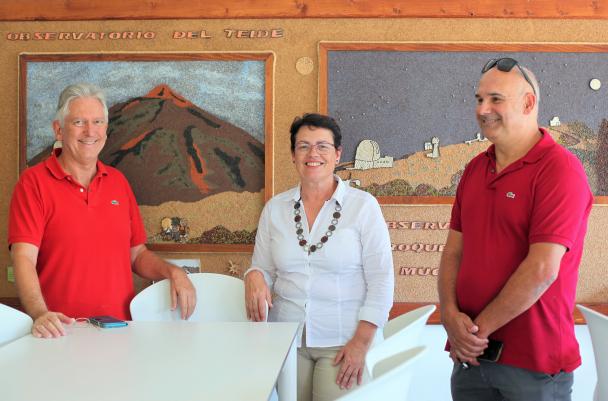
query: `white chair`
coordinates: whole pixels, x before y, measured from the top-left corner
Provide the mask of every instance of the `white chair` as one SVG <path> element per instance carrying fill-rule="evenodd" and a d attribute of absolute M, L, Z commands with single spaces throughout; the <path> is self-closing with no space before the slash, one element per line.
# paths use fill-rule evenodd
<path fill-rule="evenodd" d="M 238 322 L 247 321 L 244 297 L 244 281 L 237 278 L 221 274 L 207 273 L 196 273 L 188 275 L 196 290 L 197 298 L 197 305 L 189 320 L 196 322 L 211 322 L 215 321 L 232 322 Z M 131 301 L 130 308 L 133 321 L 176 321 L 181 320 L 181 314 L 179 306 L 171 312 L 170 285 L 170 280 L 163 280 L 144 289 Z"/>
<path fill-rule="evenodd" d="M 408 397 L 408 391 L 414 365 L 422 356 L 426 351 L 426 347 L 416 347 L 389 357 L 379 361 L 372 367 L 373 379 L 368 383 L 356 390 L 338 399 L 341 401 L 367 401 L 371 400 L 394 401 L 405 401 Z"/>
<path fill-rule="evenodd" d="M 33 322 L 29 315 L 7 306 L 3 304 L 0 304 L 0 346 L 1 346 L 19 338 L 31 332 Z"/>
<path fill-rule="evenodd" d="M 594 395 L 594 401 L 608 401 L 608 316 L 602 314 L 591 309 L 578 304 L 577 307 L 582 313 L 587 323 L 590 334 L 592 344 L 595 358 L 597 374 L 597 382 Z"/>
<path fill-rule="evenodd" d="M 426 305 L 399 316 L 387 322 L 383 330 L 384 341 L 372 345 L 366 356 L 366 375 L 371 378 L 372 367 L 380 360 L 388 358 L 390 356 L 414 347 L 419 345 L 420 336 L 428 318 L 436 309 L 436 305 Z"/>
<path fill-rule="evenodd" d="M 188 275 L 196 291 L 197 302 L 194 312 L 188 320 L 194 322 L 243 322 L 248 320 L 246 314 L 244 281 L 240 279 L 227 275 L 211 273 L 194 273 Z M 179 307 L 171 312 L 170 281 L 165 279 L 146 288 L 134 297 L 130 304 L 131 317 L 133 321 L 176 321 L 181 320 L 181 313 Z M 271 394 L 270 401 L 278 401 L 278 396 L 275 388 Z M 268 304 L 266 304 L 266 320 L 268 316 Z"/>

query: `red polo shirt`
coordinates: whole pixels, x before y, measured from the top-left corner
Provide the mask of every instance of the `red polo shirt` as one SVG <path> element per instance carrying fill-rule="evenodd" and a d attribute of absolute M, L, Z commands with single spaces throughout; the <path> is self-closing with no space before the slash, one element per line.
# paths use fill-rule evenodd
<path fill-rule="evenodd" d="M 564 245 L 568 250 L 562 258 L 558 277 L 533 306 L 489 336 L 505 343 L 499 363 L 551 374 L 573 370 L 580 365 L 579 347 L 574 334 L 573 312 L 579 267 L 588 217 L 593 200 L 583 167 L 576 157 L 555 142 L 545 129 L 541 129 L 542 138 L 526 155 L 497 174 L 494 145 L 473 159 L 466 168 L 458 188 L 451 219 L 451 228 L 462 233 L 463 251 L 456 287 L 459 309 L 474 319 L 497 295 L 528 254 L 529 246 L 534 243 L 546 242 Z"/>
<path fill-rule="evenodd" d="M 126 179 L 118 170 L 97 162 L 97 173 L 91 182 L 88 189 L 83 187 L 62 169 L 55 154 L 43 162 L 23 172 L 14 190 L 9 210 L 9 244 L 24 242 L 32 244 L 39 248 L 37 267 L 42 293 L 49 310 L 61 312 L 71 317 L 87 317 L 106 314 L 123 319 L 130 319 L 129 304 L 134 294 L 131 271 L 130 248 L 146 242 L 146 235 L 135 198 Z"/>

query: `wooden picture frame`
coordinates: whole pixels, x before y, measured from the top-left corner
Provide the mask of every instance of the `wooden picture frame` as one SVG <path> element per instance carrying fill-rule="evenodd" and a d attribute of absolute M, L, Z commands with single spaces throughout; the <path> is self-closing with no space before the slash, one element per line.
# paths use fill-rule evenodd
<path fill-rule="evenodd" d="M 370 97 L 379 103 L 393 101 L 405 103 L 417 100 L 418 95 L 426 94 L 426 99 L 432 98 L 432 91 L 437 87 L 436 96 L 452 97 L 455 102 L 474 104 L 474 86 L 478 81 L 483 63 L 491 58 L 512 55 L 516 58 L 523 54 L 521 61 L 524 66 L 546 65 L 541 61 L 556 58 L 590 58 L 592 63 L 608 62 L 608 45 L 598 44 L 554 44 L 512 43 L 508 44 L 486 43 L 441 43 L 323 42 L 319 42 L 319 111 L 336 117 L 343 130 L 350 134 L 354 131 L 349 124 L 348 113 L 355 122 L 374 118 L 374 114 L 381 115 L 376 106 L 365 108 L 366 94 L 372 92 L 367 85 L 365 94 L 341 90 L 334 97 L 345 103 L 332 102 L 332 91 L 336 88 L 357 88 L 363 82 L 371 82 L 379 88 L 389 88 L 401 84 L 400 89 L 406 86 L 397 80 L 381 81 L 387 76 L 399 76 L 392 71 L 373 70 L 374 63 L 382 63 L 383 56 L 400 55 L 395 60 L 391 59 L 386 65 L 401 71 L 403 76 L 416 76 L 408 68 L 408 61 L 404 62 L 404 55 L 413 60 L 424 57 L 435 58 L 435 62 L 422 65 L 414 63 L 425 75 L 426 80 L 411 80 L 412 89 L 408 94 L 409 98 L 394 96 L 372 93 Z M 381 204 L 450 204 L 454 200 L 452 195 L 426 196 L 399 195 L 395 196 L 376 196 Z M 603 183 L 604 172 L 608 174 L 608 166 L 603 165 L 590 180 L 594 189 L 594 180 L 603 180 L 597 187 L 604 190 L 593 198 L 596 204 L 608 204 L 608 181 Z M 554 86 L 571 83 L 554 80 L 542 70 L 538 72 L 541 83 L 541 114 L 545 103 L 550 103 L 549 97 L 544 97 L 548 86 L 553 92 L 558 93 Z M 428 104 L 429 113 L 420 118 L 429 120 L 440 119 L 444 115 L 433 115 L 432 111 L 436 104 Z M 594 111 L 587 112 L 595 118 L 608 107 L 594 106 Z M 466 81 L 456 82 L 455 75 L 464 72 L 467 76 Z M 591 76 L 581 76 L 579 84 L 588 85 Z M 468 115 L 460 114 L 474 123 L 476 118 L 472 109 Z M 407 116 L 404 112 L 403 121 L 414 121 L 418 116 Z M 342 159 L 348 163 L 352 157 L 344 152 Z M 431 78 L 431 72 L 436 69 L 442 73 Z M 453 190 L 458 177 L 454 174 L 451 185 Z M 548 126 L 550 121 L 540 121 L 540 126 Z M 343 69 L 356 71 L 349 76 Z M 366 74 L 366 79 L 362 80 L 357 74 Z M 592 149 L 585 152 L 593 159 Z M 416 90 L 416 85 L 424 85 L 424 89 Z M 563 70 L 568 71 L 567 63 L 562 64 Z M 571 97 L 568 104 L 578 104 Z M 586 86 L 590 96 L 596 94 Z M 585 166 L 598 170 L 597 165 Z M 434 134 L 430 132 L 427 137 L 429 141 Z M 369 125 L 377 127 L 378 120 Z M 388 145 L 388 149 L 393 150 L 395 145 Z M 450 83 L 454 89 L 445 89 Z M 341 59 L 350 62 L 334 62 Z M 425 160 L 423 154 L 418 160 Z M 410 155 L 405 154 L 403 161 Z M 457 169 L 464 169 L 464 164 Z M 579 68 L 572 65 L 570 69 Z M 465 58 L 470 61 L 459 61 Z M 457 84 L 464 90 L 458 89 Z"/>
<path fill-rule="evenodd" d="M 263 205 L 273 194 L 272 155 L 273 147 L 273 95 L 274 53 L 270 52 L 203 52 L 199 53 L 113 53 L 79 54 L 20 54 L 19 59 L 19 166 L 21 171 L 28 166 L 28 161 L 34 161 L 30 142 L 34 143 L 37 138 L 33 136 L 33 130 L 28 128 L 28 107 L 35 109 L 44 102 L 41 98 L 33 107 L 31 102 L 36 100 L 36 95 L 28 86 L 28 78 L 35 80 L 34 76 L 29 77 L 34 66 L 38 67 L 38 72 L 47 66 L 52 67 L 53 62 L 59 68 L 77 66 L 81 67 L 90 65 L 92 69 L 102 66 L 107 69 L 113 65 L 128 66 L 125 68 L 146 68 L 158 71 L 158 75 L 149 76 L 151 92 L 139 93 L 127 96 L 127 100 L 147 99 L 151 96 L 164 102 L 182 103 L 182 108 L 188 109 L 189 115 L 195 115 L 217 130 L 216 136 L 221 135 L 220 140 L 229 141 L 238 136 L 238 140 L 242 142 L 237 149 L 235 155 L 226 155 L 231 143 L 234 148 L 234 143 L 230 142 L 225 149 L 218 149 L 218 144 L 214 149 L 218 156 L 235 164 L 237 170 L 241 167 L 238 163 L 244 162 L 246 157 L 250 157 L 249 162 L 255 159 L 258 166 L 259 175 L 248 181 L 246 174 L 254 174 L 241 169 L 242 173 L 235 174 L 233 169 L 228 174 L 232 174 L 233 181 L 237 181 L 234 175 L 238 175 L 238 183 L 245 189 L 241 192 L 234 190 L 224 190 L 222 186 L 214 184 L 215 192 L 208 194 L 201 192 L 201 201 L 208 197 L 229 193 L 234 195 L 231 199 L 238 199 L 246 194 L 260 194 L 254 199 L 259 199 L 259 209 L 253 212 L 248 208 L 247 213 L 256 215 L 248 217 L 247 221 L 255 221 L 255 226 Z M 192 93 L 196 93 L 196 80 L 189 80 L 181 75 L 186 70 L 200 75 L 205 73 L 201 66 L 211 66 L 227 70 L 225 82 L 221 81 L 223 77 L 215 78 L 214 84 L 219 83 L 212 88 L 219 98 L 226 99 L 225 104 L 232 106 L 226 112 L 231 117 L 218 117 L 217 112 L 208 112 L 194 102 L 190 101 L 181 91 L 170 87 L 164 87 L 165 82 L 157 82 L 153 79 L 165 80 L 164 74 L 169 72 L 167 80 L 171 79 L 179 85 L 183 84 Z M 149 242 L 148 246 L 153 250 L 167 252 L 253 252 L 253 241 L 246 243 L 191 243 L 150 241 L 150 238 L 158 239 L 160 234 L 153 236 L 147 226 Z M 256 91 L 256 112 L 252 112 L 248 109 L 249 113 L 236 109 L 242 105 L 244 109 L 251 106 L 240 101 L 244 96 L 237 90 L 232 89 L 235 82 L 228 82 L 228 78 L 234 78 L 234 74 L 240 74 L 245 79 L 239 83 L 247 88 L 254 87 Z M 110 77 L 93 77 L 88 69 L 86 73 L 70 75 L 68 79 L 63 76 L 56 77 L 58 81 L 67 81 L 67 84 L 86 81 L 96 84 L 104 89 L 103 80 Z M 114 106 L 127 108 L 132 104 L 120 103 L 112 104 L 106 90 L 106 97 L 108 97 L 108 107 L 111 112 L 108 133 L 110 139 L 112 130 L 112 111 Z M 252 121 L 233 123 L 227 119 L 247 115 L 253 115 Z M 40 92 L 52 97 L 55 103 L 60 91 L 43 88 Z M 54 116 L 47 112 L 41 119 L 48 124 L 48 135 L 52 136 L 50 125 Z M 214 213 L 224 219 L 240 219 L 236 216 L 226 213 Z M 121 76 L 123 87 L 130 85 L 128 73 Z M 248 240 L 255 232 L 255 228 L 251 231 L 232 230 L 233 233 L 248 232 Z M 146 206 L 140 203 L 140 208 L 145 222 L 146 220 Z M 246 130 L 240 126 L 248 123 L 255 124 L 254 128 Z M 118 69 L 109 68 L 112 75 L 112 79 L 116 79 Z M 36 157 L 40 158 L 44 151 L 49 149 L 46 143 Z M 251 182 L 257 183 L 253 190 L 247 187 Z M 160 201 L 159 205 L 167 204 L 167 199 Z M 166 93 L 170 93 L 171 99 L 167 100 L 162 96 L 170 96 Z M 230 136 L 222 136 L 223 132 L 230 132 Z M 208 163 L 200 153 L 203 164 Z M 134 186 L 134 192 L 138 198 L 138 190 Z M 216 174 L 221 169 L 216 168 L 212 174 Z M 214 232 L 205 238 L 211 238 L 216 233 Z M 244 208 L 236 207 L 237 212 Z M 170 68 L 179 68 L 175 72 Z M 129 173 L 122 172 L 129 178 Z M 100 158 L 105 155 L 102 150 Z M 39 149 L 41 145 L 37 143 L 38 148 L 33 150 Z M 109 146 L 107 142 L 104 151 Z M 179 121 L 179 117 L 172 120 Z M 223 181 L 230 181 L 229 177 Z M 48 74 L 43 76 L 48 79 Z M 230 90 L 225 89 L 230 85 Z M 246 74 L 252 74 L 251 78 Z M 250 85 L 250 81 L 256 83 Z M 226 166 L 224 170 L 230 170 Z M 183 201 L 179 198 L 175 201 Z M 54 113 L 54 102 L 52 108 Z M 214 70 L 215 75 L 219 75 Z M 190 193 L 194 191 L 190 188 Z M 191 223 L 189 218 L 187 223 Z M 216 238 L 220 238 L 219 234 Z"/>

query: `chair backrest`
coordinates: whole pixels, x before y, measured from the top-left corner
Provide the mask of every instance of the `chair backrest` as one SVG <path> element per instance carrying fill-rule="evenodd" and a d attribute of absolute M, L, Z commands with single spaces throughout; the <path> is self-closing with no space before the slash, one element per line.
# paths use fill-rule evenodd
<path fill-rule="evenodd" d="M 1 346 L 19 338 L 29 333 L 32 328 L 33 322 L 29 315 L 26 314 L 3 304 L 0 304 L 0 346 Z"/>
<path fill-rule="evenodd" d="M 384 340 L 372 346 L 366 356 L 366 361 L 367 375 L 370 377 L 371 369 L 378 361 L 398 353 L 419 345 L 420 340 L 420 336 L 428 318 L 436 309 L 435 305 L 426 305 L 399 316 L 387 322 L 383 330 Z"/>
<path fill-rule="evenodd" d="M 608 316 L 581 305 L 576 305 L 582 313 L 587 323 L 590 334 L 596 364 L 597 376 L 597 381 L 594 399 L 596 401 L 603 401 L 608 400 Z"/>
<path fill-rule="evenodd" d="M 401 331 L 405 328 L 409 328 L 409 330 L 413 330 L 414 328 L 418 328 L 420 332 L 431 314 L 436 310 L 436 306 L 431 304 L 413 310 L 407 313 L 401 315 L 387 322 L 383 330 L 384 337 L 385 339 L 392 336 Z"/>
<path fill-rule="evenodd" d="M 356 390 L 339 399 L 341 401 L 366 401 L 371 400 L 394 401 L 405 401 L 408 397 L 408 392 L 414 365 L 422 356 L 426 351 L 426 347 L 416 347 L 399 353 L 377 362 L 373 368 L 373 379 L 368 383 Z"/>
<path fill-rule="evenodd" d="M 194 312 L 188 320 L 206 322 L 218 321 L 231 322 L 247 321 L 244 297 L 244 282 L 237 278 L 222 274 L 206 273 L 194 273 L 188 275 L 196 290 L 197 298 L 197 305 Z M 170 296 L 170 280 L 163 280 L 148 287 L 142 291 L 131 301 L 130 308 L 133 321 L 176 321 L 181 319 L 179 307 L 174 311 L 170 310 L 171 303 Z"/>

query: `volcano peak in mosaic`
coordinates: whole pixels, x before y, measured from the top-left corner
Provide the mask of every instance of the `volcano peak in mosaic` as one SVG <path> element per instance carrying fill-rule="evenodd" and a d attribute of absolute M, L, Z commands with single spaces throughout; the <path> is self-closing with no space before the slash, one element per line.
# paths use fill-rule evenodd
<path fill-rule="evenodd" d="M 245 131 L 211 114 L 187 100 L 167 85 L 162 84 L 157 86 L 144 96 L 130 99 L 112 106 L 109 111 L 108 140 L 99 157 L 103 162 L 117 168 L 125 174 L 131 185 L 140 205 L 158 205 L 168 201 L 192 202 L 214 194 L 227 191 L 242 192 L 258 192 L 264 187 L 264 145 Z"/>

